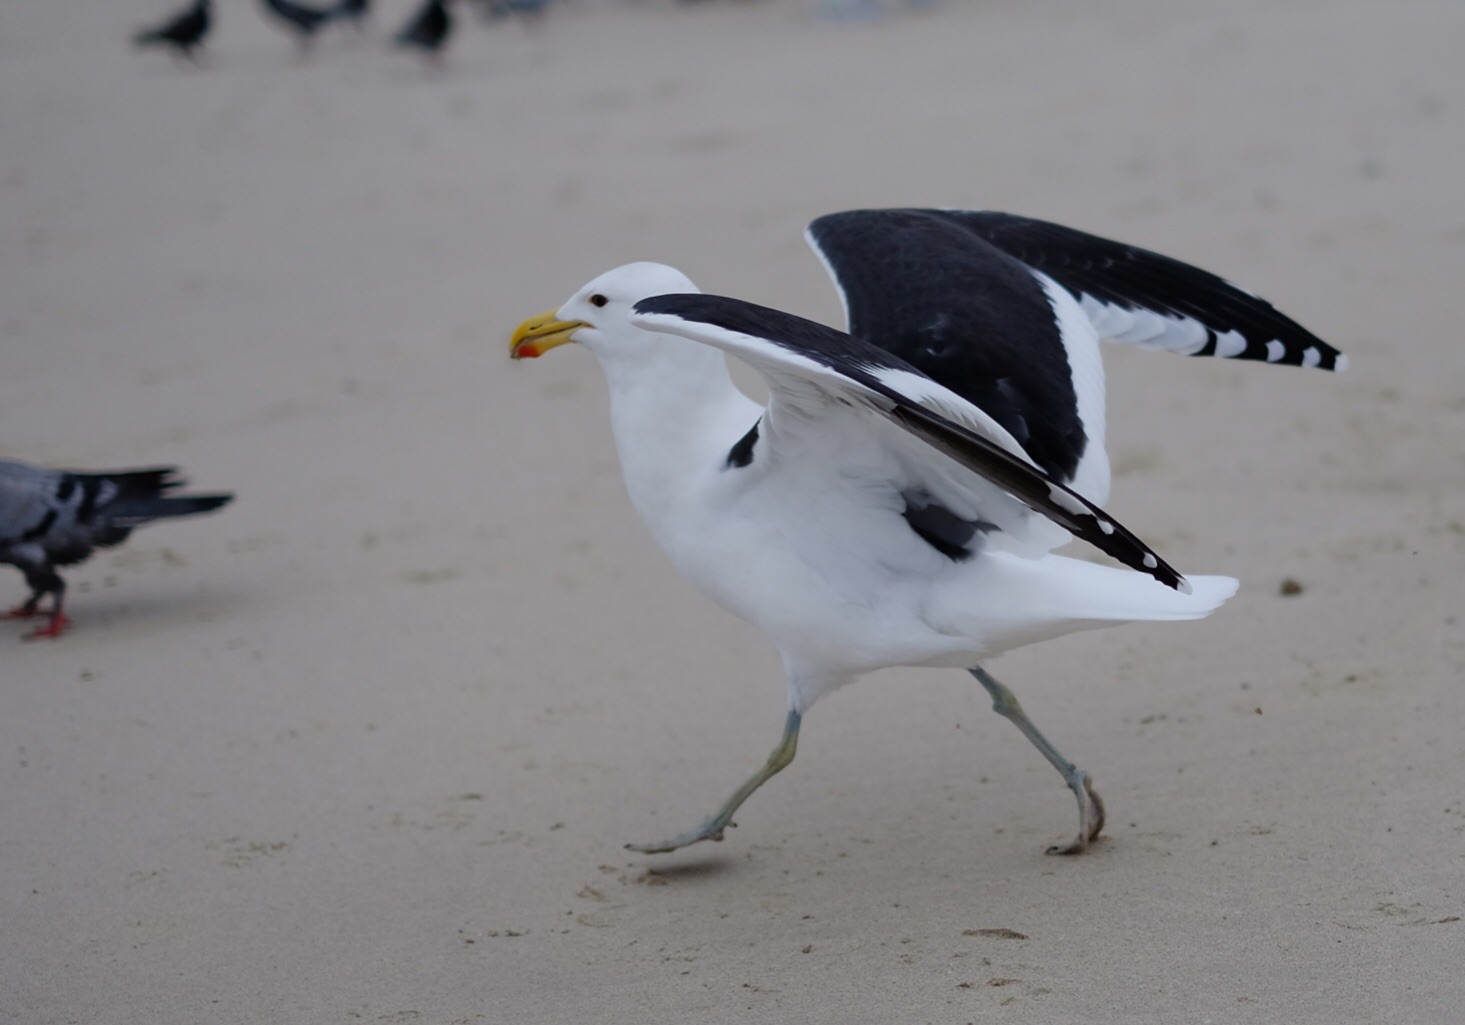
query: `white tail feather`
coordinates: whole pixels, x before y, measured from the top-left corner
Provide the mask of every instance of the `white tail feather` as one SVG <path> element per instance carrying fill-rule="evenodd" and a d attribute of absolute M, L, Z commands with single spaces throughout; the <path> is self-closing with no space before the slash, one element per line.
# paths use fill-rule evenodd
<path fill-rule="evenodd" d="M 975 563 L 972 573 L 937 591 L 928 609 L 928 622 L 941 632 L 980 640 L 985 656 L 1074 632 L 1131 621 L 1169 621 L 1198 619 L 1207 616 L 1237 592 L 1238 580 L 1223 576 L 1188 576 L 1193 593 L 1185 594 L 1165 586 L 1143 574 L 1053 555 L 1035 561 L 989 550 Z"/>

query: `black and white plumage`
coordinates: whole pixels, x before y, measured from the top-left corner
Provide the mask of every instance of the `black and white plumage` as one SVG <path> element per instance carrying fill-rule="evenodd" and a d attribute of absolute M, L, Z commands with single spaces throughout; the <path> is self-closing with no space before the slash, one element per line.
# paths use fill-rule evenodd
<path fill-rule="evenodd" d="M 974 402 L 1013 434 L 1037 463 L 1066 483 L 1075 482 L 1085 451 L 1102 458 L 1103 374 L 1087 343 L 1087 335 L 1190 355 L 1209 355 L 1343 370 L 1347 358 L 1263 301 L 1210 273 L 1159 254 L 1043 221 L 999 212 L 897 210 L 852 211 L 819 217 L 808 228 L 809 242 L 826 262 L 843 298 L 851 334 L 871 340 Z M 1079 489 L 1096 501 L 1105 501 L 1108 489 L 1085 479 Z M 1083 317 L 1052 295 L 1055 286 L 1077 301 Z M 1086 444 L 1086 432 L 1097 431 L 1096 444 Z M 1094 467 L 1093 476 L 1107 478 L 1107 468 Z"/>
<path fill-rule="evenodd" d="M 159 519 L 200 514 L 220 508 L 234 497 L 229 494 L 174 496 L 165 494 L 185 484 L 172 467 L 91 473 L 54 470 L 17 462 L 0 461 L 0 561 L 21 569 L 32 592 L 28 600 L 3 616 L 8 619 L 45 615 L 49 620 L 30 637 L 57 637 L 68 623 L 62 609 L 65 586 L 55 567 L 78 563 L 90 556 L 95 548 L 120 545 L 134 528 Z M 47 593 L 53 597 L 50 613 L 42 613 L 38 604 Z"/>
<path fill-rule="evenodd" d="M 967 667 L 993 696 L 995 710 L 1012 720 L 1062 774 L 1080 805 L 1080 833 L 1061 853 L 1082 852 L 1103 826 L 1103 806 L 1089 779 L 1039 734 L 1009 690 L 980 668 L 983 661 L 1020 645 L 1121 621 L 1201 619 L 1235 593 L 1236 581 L 1226 577 L 1182 577 L 1099 507 L 1109 492 L 1100 337 L 1187 351 L 1323 366 L 1342 365 L 1338 353 L 1252 295 L 1177 261 L 1053 225 L 1003 214 L 915 210 L 866 210 L 829 215 L 813 222 L 807 236 L 843 295 L 850 333 L 734 299 L 701 294 L 679 271 L 658 264 L 631 264 L 592 280 L 558 310 L 520 325 L 512 355 L 533 356 L 572 340 L 598 356 L 610 386 L 613 431 L 631 499 L 674 564 L 723 606 L 770 634 L 789 675 L 789 710 L 784 735 L 765 765 L 699 828 L 637 850 L 662 851 L 721 836 L 743 799 L 792 759 L 803 714 L 819 697 L 873 669 L 899 665 Z M 736 355 L 764 377 L 771 393 L 766 409 L 743 396 L 732 384 L 722 353 Z M 1102 566 L 1053 554 L 1073 533 L 1130 568 Z"/>
<path fill-rule="evenodd" d="M 134 36 L 133 43 L 138 46 L 159 45 L 169 46 L 189 59 L 196 59 L 195 48 L 201 46 L 211 27 L 210 0 L 197 0 L 194 4 L 154 28 L 141 31 Z"/>
<path fill-rule="evenodd" d="M 425 0 L 424 4 L 413 14 L 393 38 L 394 44 L 400 47 L 416 49 L 427 55 L 428 59 L 435 62 L 441 60 L 441 52 L 449 39 L 453 28 L 453 19 L 444 0 Z"/>

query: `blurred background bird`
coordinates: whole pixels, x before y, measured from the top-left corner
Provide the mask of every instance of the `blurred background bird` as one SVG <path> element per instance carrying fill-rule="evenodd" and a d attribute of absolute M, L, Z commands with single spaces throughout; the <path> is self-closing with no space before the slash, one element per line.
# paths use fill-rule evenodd
<path fill-rule="evenodd" d="M 338 19 L 351 22 L 358 31 L 364 30 L 365 24 L 370 15 L 370 0 L 340 0 L 332 10 L 333 15 Z"/>
<path fill-rule="evenodd" d="M 481 17 L 486 21 L 491 21 L 516 16 L 526 23 L 535 23 L 540 22 L 551 0 L 477 0 Z"/>
<path fill-rule="evenodd" d="M 442 51 L 452 31 L 453 20 L 447 8 L 445 0 L 427 0 L 393 38 L 394 45 L 422 51 L 430 63 L 440 66 L 442 62 Z"/>
<path fill-rule="evenodd" d="M 295 3 L 291 0 L 262 0 L 265 8 L 276 21 L 296 36 L 302 50 L 308 49 L 313 42 L 315 34 L 337 16 L 337 8 L 324 9 L 311 7 Z"/>
<path fill-rule="evenodd" d="M 138 46 L 161 45 L 168 46 L 191 60 L 197 60 L 195 48 L 201 46 L 211 27 L 210 0 L 197 0 L 194 4 L 153 28 L 140 31 L 134 36 L 133 43 Z"/>
<path fill-rule="evenodd" d="M 230 493 L 170 497 L 164 494 L 187 483 L 170 467 L 91 473 L 48 469 L 18 462 L 0 461 L 0 562 L 19 567 L 32 591 L 28 600 L 0 616 L 9 619 L 45 616 L 48 621 L 27 637 L 58 637 L 69 622 L 63 611 L 65 584 L 54 567 L 76 564 L 88 558 L 97 547 L 112 547 L 125 541 L 134 528 L 159 519 L 200 514 L 216 510 L 233 499 Z M 46 594 L 52 595 L 51 611 L 42 613 L 39 603 Z"/>

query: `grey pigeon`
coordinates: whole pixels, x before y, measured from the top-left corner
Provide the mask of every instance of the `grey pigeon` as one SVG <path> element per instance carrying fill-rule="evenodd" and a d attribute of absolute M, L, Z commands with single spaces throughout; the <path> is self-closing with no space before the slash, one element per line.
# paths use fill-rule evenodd
<path fill-rule="evenodd" d="M 32 591 L 29 599 L 0 618 L 25 618 L 48 615 L 48 622 L 30 634 L 29 638 L 58 637 L 69 621 L 62 611 L 65 584 L 54 568 L 81 562 L 96 548 L 121 544 L 134 528 L 157 519 L 198 514 L 218 509 L 232 499 L 232 493 L 174 497 L 163 494 L 186 483 L 169 467 L 92 473 L 53 470 L 17 462 L 0 461 L 0 562 L 15 565 L 23 572 Z M 48 593 L 53 596 L 50 614 L 39 611 L 39 602 Z"/>

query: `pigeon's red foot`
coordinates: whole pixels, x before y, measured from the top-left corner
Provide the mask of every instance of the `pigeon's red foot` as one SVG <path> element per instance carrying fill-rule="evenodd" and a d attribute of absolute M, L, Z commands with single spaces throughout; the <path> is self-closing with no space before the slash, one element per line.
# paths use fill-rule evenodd
<path fill-rule="evenodd" d="M 58 638 L 71 621 L 64 614 L 57 612 L 51 616 L 49 622 L 28 634 L 25 639 L 32 640 L 43 638 Z"/>
<path fill-rule="evenodd" d="M 9 620 L 31 618 L 40 615 L 45 615 L 33 604 L 26 603 L 12 608 L 0 614 L 0 619 Z"/>

